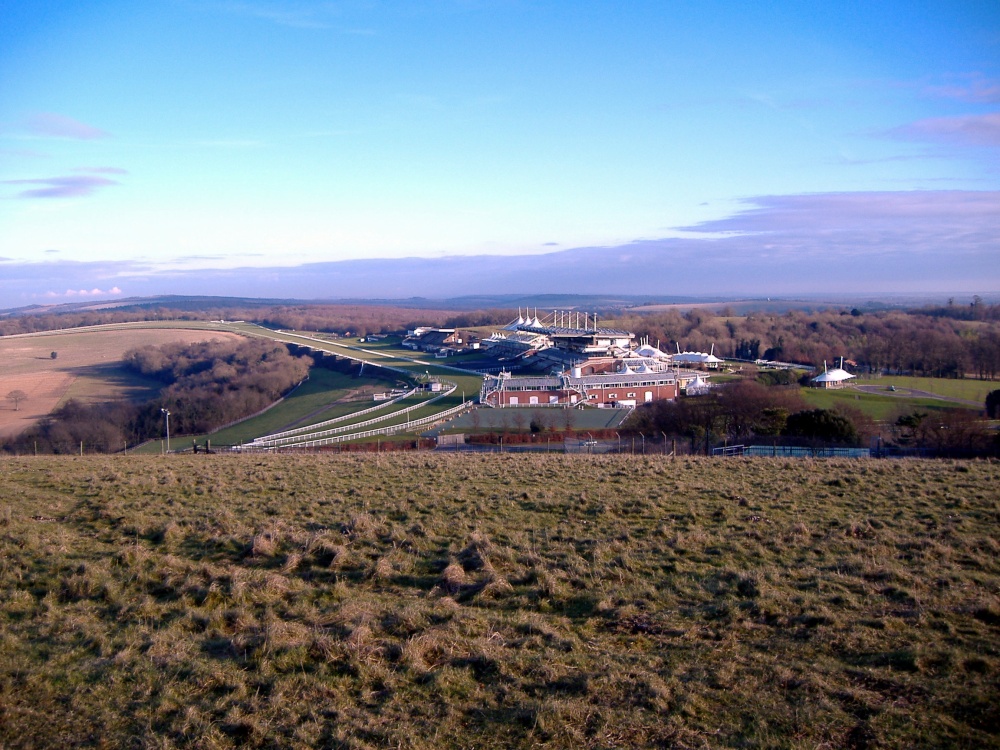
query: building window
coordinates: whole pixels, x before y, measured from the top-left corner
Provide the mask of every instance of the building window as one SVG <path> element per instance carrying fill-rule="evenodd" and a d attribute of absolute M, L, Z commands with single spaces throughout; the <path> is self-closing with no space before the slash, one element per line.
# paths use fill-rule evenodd
<path fill-rule="evenodd" d="M 627 392 L 627 398 L 635 398 L 636 396 L 637 395 L 633 392 L 629 392 L 628 394 Z"/>
<path fill-rule="evenodd" d="M 518 397 L 513 397 L 512 395 L 509 400 L 509 404 L 512 405 L 518 405 Z"/>
<path fill-rule="evenodd" d="M 617 393 L 609 393 L 608 396 L 609 399 L 617 399 Z"/>

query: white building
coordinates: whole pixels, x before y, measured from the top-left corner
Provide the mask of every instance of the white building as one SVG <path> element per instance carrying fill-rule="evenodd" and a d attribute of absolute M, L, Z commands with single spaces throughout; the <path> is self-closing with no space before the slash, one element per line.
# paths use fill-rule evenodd
<path fill-rule="evenodd" d="M 845 371 L 842 366 L 828 371 L 826 361 L 824 361 L 824 372 L 811 380 L 814 387 L 829 389 L 835 389 L 844 387 L 850 379 L 854 379 L 856 376 Z M 843 357 L 840 362 L 843 364 Z"/>

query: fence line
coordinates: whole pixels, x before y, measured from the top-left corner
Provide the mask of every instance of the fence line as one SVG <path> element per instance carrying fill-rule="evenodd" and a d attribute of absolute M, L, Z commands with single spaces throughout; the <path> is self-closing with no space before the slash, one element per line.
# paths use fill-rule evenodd
<path fill-rule="evenodd" d="M 452 383 L 450 389 L 443 393 L 422 403 L 397 411 L 355 424 L 342 426 L 307 434 L 316 438 L 340 434 L 355 428 L 362 427 L 395 418 L 404 413 L 409 424 L 409 414 L 412 410 L 422 408 L 451 395 L 457 388 L 457 384 Z M 295 441 L 304 435 L 275 439 L 257 438 L 250 445 L 257 447 L 278 447 L 284 445 L 298 445 Z"/>
<path fill-rule="evenodd" d="M 388 400 L 369 408 L 348 414 L 343 415 L 310 425 L 285 431 L 269 434 L 256 438 L 253 442 L 280 438 L 312 432 L 319 428 L 332 424 L 349 420 L 368 414 L 395 404 L 416 393 L 418 389 L 414 388 L 409 391 L 391 400 Z"/>
<path fill-rule="evenodd" d="M 712 452 L 713 456 L 753 456 L 776 457 L 809 457 L 826 458 L 835 457 L 858 458 L 871 458 L 871 450 L 867 448 L 841 447 L 820 447 L 816 448 L 796 446 L 741 445 L 714 448 Z"/>
<path fill-rule="evenodd" d="M 472 402 L 465 402 L 455 407 L 429 416 L 399 424 L 382 428 L 355 433 L 331 436 L 320 439 L 287 444 L 280 446 L 267 446 L 250 444 L 242 446 L 234 446 L 234 450 L 251 452 L 260 451 L 270 451 L 279 448 L 311 448 L 370 437 L 380 435 L 389 435 L 401 431 L 405 432 L 415 427 L 426 425 L 445 419 L 466 409 L 473 405 Z"/>

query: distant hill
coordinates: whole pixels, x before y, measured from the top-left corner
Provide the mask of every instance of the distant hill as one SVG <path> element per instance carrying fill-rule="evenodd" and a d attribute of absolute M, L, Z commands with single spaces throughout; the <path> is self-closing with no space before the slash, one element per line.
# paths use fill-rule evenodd
<path fill-rule="evenodd" d="M 209 310 L 219 310 L 332 304 L 343 305 L 392 307 L 414 309 L 468 311 L 472 310 L 528 308 L 542 310 L 563 309 L 584 310 L 598 313 L 628 309 L 639 311 L 654 311 L 670 307 L 685 309 L 703 307 L 718 310 L 729 307 L 736 315 L 752 311 L 783 312 L 792 309 L 813 309 L 848 306 L 871 310 L 920 306 L 927 301 L 923 297 L 889 298 L 881 301 L 858 297 L 812 296 L 777 298 L 747 298 L 715 296 L 566 294 L 479 294 L 437 298 L 427 297 L 383 298 L 351 298 L 337 297 L 312 299 L 236 297 L 200 295 L 156 295 L 97 301 L 81 301 L 47 305 L 32 305 L 0 311 L 0 317 L 6 316 L 93 312 L 107 310 L 153 310 L 161 308 L 173 311 L 203 312 Z"/>

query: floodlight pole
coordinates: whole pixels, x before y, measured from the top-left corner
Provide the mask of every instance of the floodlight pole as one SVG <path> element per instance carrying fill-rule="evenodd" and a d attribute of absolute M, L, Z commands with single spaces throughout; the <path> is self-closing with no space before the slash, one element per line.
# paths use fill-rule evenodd
<path fill-rule="evenodd" d="M 170 425 L 169 423 L 170 411 L 165 408 L 161 408 L 161 412 L 165 415 L 166 437 L 166 452 L 169 453 L 170 451 Z"/>

